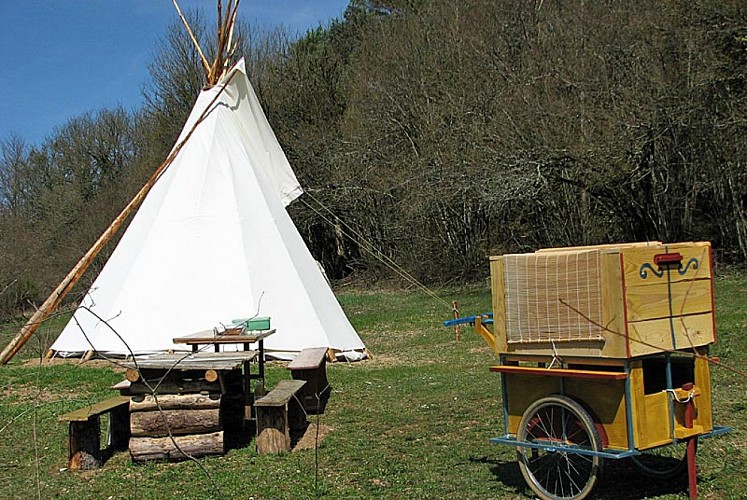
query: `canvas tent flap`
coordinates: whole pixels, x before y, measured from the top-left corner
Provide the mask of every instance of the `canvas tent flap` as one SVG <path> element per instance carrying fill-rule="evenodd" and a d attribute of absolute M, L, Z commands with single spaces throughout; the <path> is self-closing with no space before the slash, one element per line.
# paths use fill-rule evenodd
<path fill-rule="evenodd" d="M 294 352 L 309 346 L 323 345 L 343 351 L 364 349 L 363 343 L 353 329 L 284 207 L 303 192 L 260 106 L 241 61 L 223 82 L 201 93 L 179 139 L 188 133 L 210 103 L 219 95 L 169 168 L 163 173 L 142 204 L 123 237 L 72 318 L 51 348 L 58 352 L 96 351 L 124 355 L 185 348 L 172 342 L 172 338 L 230 323 L 231 319 L 255 315 L 270 316 L 277 333 L 265 340 L 265 349 Z"/>

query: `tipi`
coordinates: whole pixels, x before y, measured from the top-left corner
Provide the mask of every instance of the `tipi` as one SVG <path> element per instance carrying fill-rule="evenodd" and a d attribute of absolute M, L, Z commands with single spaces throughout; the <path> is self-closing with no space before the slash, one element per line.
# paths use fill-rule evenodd
<path fill-rule="evenodd" d="M 366 348 L 352 327 L 284 207 L 303 192 L 263 112 L 241 60 L 213 88 L 202 90 L 177 144 L 192 132 L 167 170 L 158 179 L 82 303 L 51 348 L 60 354 L 93 351 L 111 354 L 138 354 L 181 348 L 171 338 L 229 324 L 232 319 L 268 315 L 277 332 L 265 341 L 265 350 L 282 358 L 308 347 L 327 347 L 356 358 Z"/>

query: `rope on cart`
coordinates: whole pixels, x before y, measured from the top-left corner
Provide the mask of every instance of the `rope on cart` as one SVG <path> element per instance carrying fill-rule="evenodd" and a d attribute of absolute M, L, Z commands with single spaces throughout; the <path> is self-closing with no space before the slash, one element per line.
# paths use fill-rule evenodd
<path fill-rule="evenodd" d="M 694 390 L 691 390 L 688 395 L 686 399 L 680 400 L 678 397 L 675 389 L 666 389 L 666 392 L 670 394 L 678 403 L 685 404 L 692 400 L 694 396 Z"/>
<path fill-rule="evenodd" d="M 553 352 L 553 357 L 551 362 L 547 368 L 550 369 L 555 365 L 556 361 L 557 361 L 560 367 L 562 368 L 563 364 L 563 360 L 559 355 L 556 348 L 554 340 L 551 338 L 550 340 Z"/>

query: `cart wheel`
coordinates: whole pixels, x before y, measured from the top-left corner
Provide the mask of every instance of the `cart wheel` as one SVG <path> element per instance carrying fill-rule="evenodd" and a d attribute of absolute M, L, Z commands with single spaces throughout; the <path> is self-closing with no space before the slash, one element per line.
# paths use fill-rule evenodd
<path fill-rule="evenodd" d="M 540 498 L 547 500 L 572 499 L 584 499 L 594 487 L 603 463 L 601 456 L 575 453 L 573 448 L 599 452 L 602 448 L 602 440 L 596 427 L 588 412 L 578 403 L 567 397 L 559 395 L 551 395 L 532 404 L 523 415 L 517 434 L 517 441 L 552 446 L 552 449 L 519 447 L 516 452 L 521 471 L 527 483 Z"/>
<path fill-rule="evenodd" d="M 687 441 L 683 441 L 673 445 L 666 446 L 644 452 L 640 455 L 631 457 L 631 463 L 635 469 L 643 475 L 653 479 L 664 480 L 678 479 L 687 473 L 687 457 L 686 453 Z M 697 449 L 697 439 L 696 441 L 696 451 Z"/>

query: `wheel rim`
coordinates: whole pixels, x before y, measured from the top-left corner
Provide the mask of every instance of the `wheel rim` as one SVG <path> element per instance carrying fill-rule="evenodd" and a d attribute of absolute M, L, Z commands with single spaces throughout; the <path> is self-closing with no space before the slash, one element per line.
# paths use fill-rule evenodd
<path fill-rule="evenodd" d="M 553 500 L 558 499 L 582 499 L 590 492 L 595 483 L 601 463 L 600 457 L 573 451 L 601 451 L 601 440 L 597 430 L 587 412 L 574 401 L 562 396 L 551 396 L 535 403 L 526 411 L 522 419 L 517 437 L 518 441 L 545 446 L 549 448 L 518 447 L 518 458 L 521 471 L 530 487 L 542 498 Z"/>

